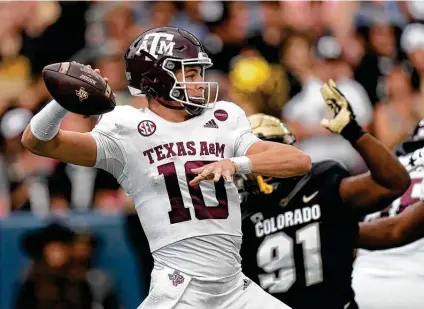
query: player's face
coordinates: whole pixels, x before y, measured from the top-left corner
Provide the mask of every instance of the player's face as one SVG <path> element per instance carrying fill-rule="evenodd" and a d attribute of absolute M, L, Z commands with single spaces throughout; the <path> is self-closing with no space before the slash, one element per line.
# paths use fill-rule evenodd
<path fill-rule="evenodd" d="M 181 82 L 185 82 L 187 93 L 191 101 L 195 101 L 196 103 L 200 103 L 205 100 L 205 95 L 204 97 L 206 85 L 204 82 L 204 78 L 202 75 L 202 68 L 199 66 L 189 66 L 184 68 L 184 71 L 180 70 L 176 73 L 177 80 Z"/>

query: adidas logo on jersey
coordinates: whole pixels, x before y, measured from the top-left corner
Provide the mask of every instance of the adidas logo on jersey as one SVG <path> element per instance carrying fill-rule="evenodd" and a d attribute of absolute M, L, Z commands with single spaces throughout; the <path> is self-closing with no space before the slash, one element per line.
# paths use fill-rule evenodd
<path fill-rule="evenodd" d="M 206 128 L 218 128 L 218 126 L 214 120 L 212 119 L 208 121 L 204 126 Z"/>

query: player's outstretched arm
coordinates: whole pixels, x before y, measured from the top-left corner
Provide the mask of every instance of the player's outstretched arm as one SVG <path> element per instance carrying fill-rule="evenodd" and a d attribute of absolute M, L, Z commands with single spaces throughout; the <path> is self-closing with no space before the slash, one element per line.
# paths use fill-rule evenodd
<path fill-rule="evenodd" d="M 311 169 L 312 165 L 310 156 L 293 146 L 267 141 L 259 141 L 249 147 L 246 154 L 250 160 L 252 165 L 251 172 L 258 175 L 284 178 L 307 174 Z"/>
<path fill-rule="evenodd" d="M 232 177 L 234 173 L 247 174 L 254 173 L 265 176 L 280 177 L 291 177 L 305 174 L 309 172 L 312 166 L 310 156 L 298 149 L 292 146 L 268 141 L 262 141 L 252 132 L 251 125 L 244 112 L 240 108 L 240 113 L 233 133 L 235 146 L 232 158 L 221 160 L 192 170 L 193 173 L 197 175 L 190 183 L 190 185 L 195 185 L 204 180 L 209 179 L 213 179 L 217 182 L 222 177 L 227 181 L 232 181 Z"/>
<path fill-rule="evenodd" d="M 88 133 L 82 133 L 62 130 L 59 128 L 61 122 L 66 115 L 68 111 L 61 107 L 56 101 L 52 101 L 37 114 L 33 117 L 30 123 L 25 130 L 21 140 L 23 145 L 33 153 L 42 156 L 73 164 L 92 167 L 96 164 L 97 147 L 94 138 Z"/>
<path fill-rule="evenodd" d="M 343 200 L 359 210 L 364 214 L 379 210 L 388 205 L 406 191 L 410 184 L 410 178 L 408 173 L 396 157 L 392 154 L 390 150 L 376 139 L 362 129 L 356 121 L 354 113 L 349 103 L 342 93 L 338 90 L 334 82 L 331 80 L 323 85 L 321 92 L 326 104 L 332 109 L 335 115 L 333 119 L 323 119 L 321 124 L 329 130 L 342 136 L 352 144 L 360 154 L 369 168 L 369 172 L 364 174 L 343 179 L 340 185 L 340 194 Z"/>
<path fill-rule="evenodd" d="M 227 181 L 232 181 L 234 173 L 248 174 L 253 173 L 262 175 L 282 178 L 303 175 L 309 172 L 312 166 L 311 159 L 308 155 L 293 146 L 267 141 L 257 141 L 247 149 L 246 156 L 234 157 L 230 159 L 224 159 L 192 170 L 193 173 L 197 175 L 190 183 L 190 185 L 196 185 L 203 180 L 212 179 L 216 182 L 222 177 Z"/>
<path fill-rule="evenodd" d="M 357 248 L 363 248 L 372 250 L 385 249 L 402 246 L 413 242 L 423 237 L 424 237 L 424 203 L 419 201 L 406 209 L 397 216 L 379 219 L 374 221 L 361 223 L 357 243 Z"/>

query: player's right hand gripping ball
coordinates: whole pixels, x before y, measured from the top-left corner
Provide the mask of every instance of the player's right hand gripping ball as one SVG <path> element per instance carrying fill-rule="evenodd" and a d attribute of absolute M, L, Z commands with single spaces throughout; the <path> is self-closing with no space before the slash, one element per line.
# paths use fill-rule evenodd
<path fill-rule="evenodd" d="M 74 62 L 64 62 L 48 65 L 43 69 L 42 74 L 45 84 L 52 97 L 63 107 L 69 111 L 86 116 L 99 115 L 112 111 L 116 107 L 115 97 L 110 87 L 103 77 L 88 66 Z"/>
<path fill-rule="evenodd" d="M 360 137 L 365 133 L 356 121 L 355 115 L 347 99 L 336 86 L 335 82 L 331 79 L 326 83 L 325 83 L 321 89 L 321 93 L 325 102 L 331 109 L 334 113 L 334 117 L 331 119 L 323 119 L 320 124 L 334 133 L 341 134 L 345 138 L 352 142 L 356 141 Z"/>

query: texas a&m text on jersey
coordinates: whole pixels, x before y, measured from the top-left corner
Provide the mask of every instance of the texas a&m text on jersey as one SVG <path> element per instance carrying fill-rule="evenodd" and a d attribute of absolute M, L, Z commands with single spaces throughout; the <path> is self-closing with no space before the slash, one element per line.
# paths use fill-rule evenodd
<path fill-rule="evenodd" d="M 147 30 L 134 39 L 125 54 L 126 77 L 131 94 L 147 96 L 147 107 L 139 109 L 131 106 L 118 106 L 102 116 L 91 132 L 83 133 L 61 130 L 60 123 L 69 111 L 53 100 L 33 118 L 23 137 L 23 144 L 34 153 L 73 164 L 99 168 L 111 173 L 133 201 L 154 258 L 149 294 L 138 309 L 204 308 L 228 309 L 235 308 L 288 308 L 284 304 L 264 291 L 241 272 L 240 258 L 241 232 L 241 212 L 237 190 L 232 180 L 235 173 L 248 174 L 252 172 L 282 177 L 307 174 L 311 167 L 310 157 L 294 147 L 262 141 L 253 134 L 244 111 L 233 103 L 218 100 L 218 83 L 206 80 L 205 71 L 213 65 L 199 40 L 189 32 L 176 27 L 163 27 Z M 91 109 L 86 115 L 94 114 Z"/>

